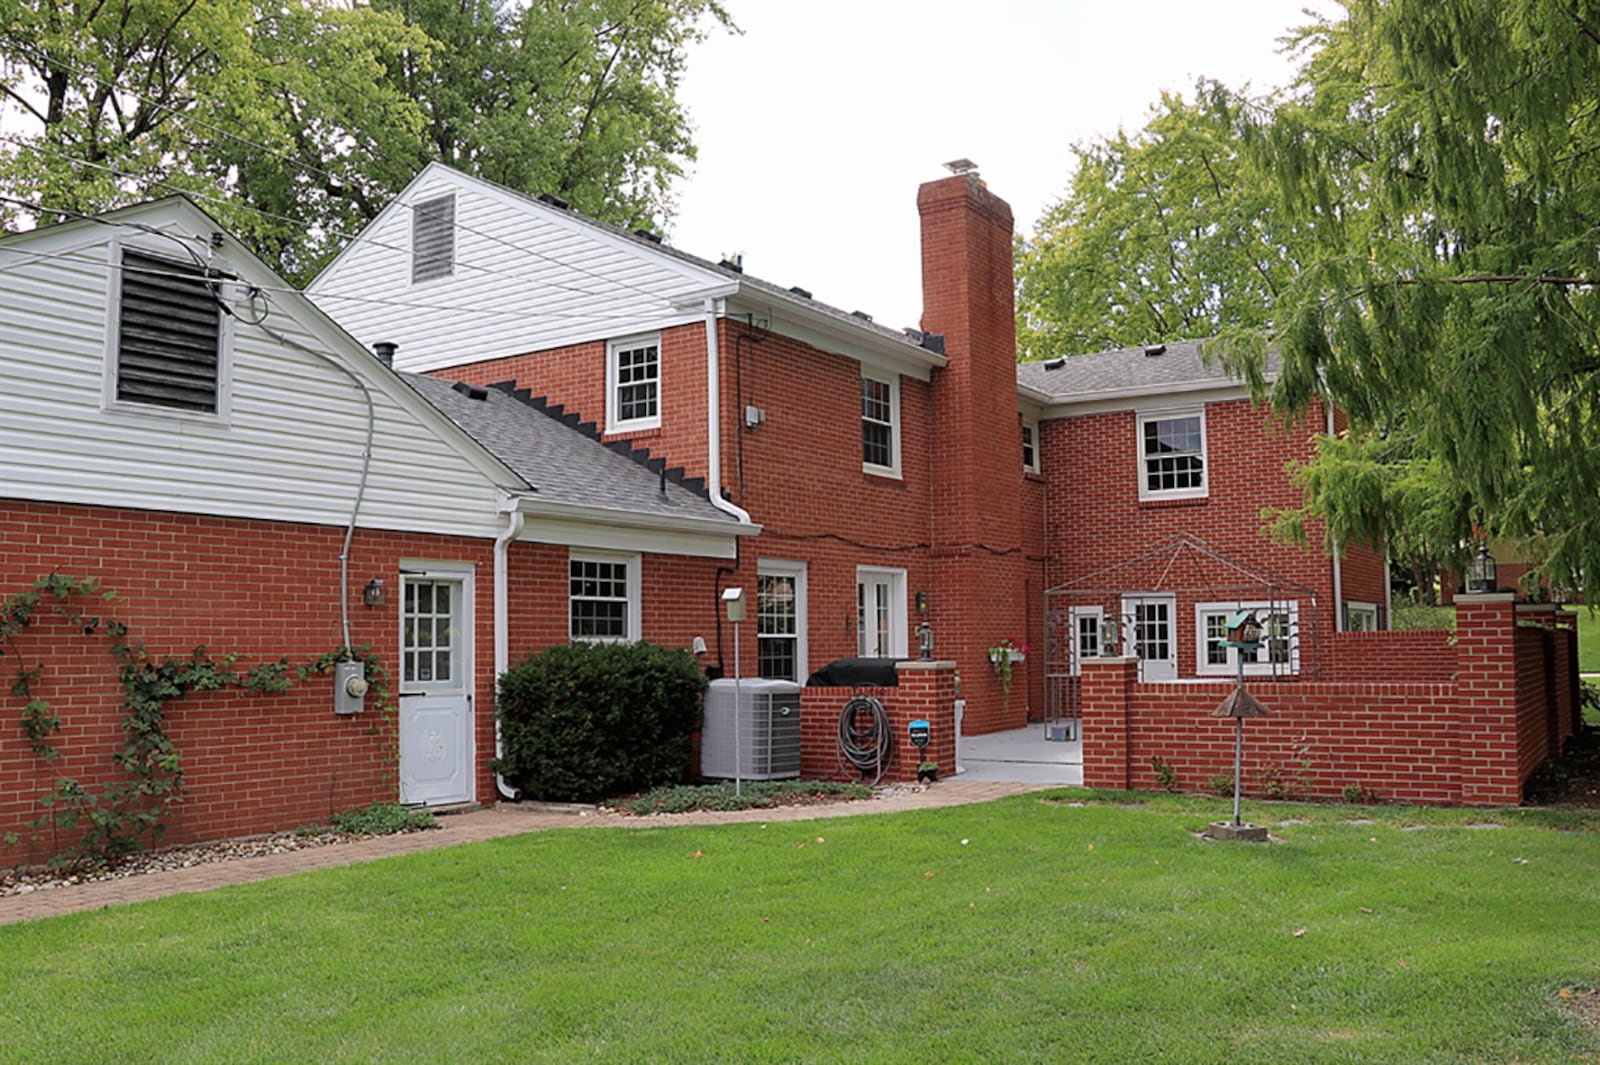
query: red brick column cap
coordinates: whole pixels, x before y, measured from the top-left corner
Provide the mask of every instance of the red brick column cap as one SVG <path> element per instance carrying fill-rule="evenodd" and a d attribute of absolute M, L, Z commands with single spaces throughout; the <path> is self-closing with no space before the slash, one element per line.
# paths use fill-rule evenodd
<path fill-rule="evenodd" d="M 1455 603 L 1482 604 L 1511 603 L 1515 601 L 1515 593 L 1461 593 L 1454 596 Z"/>

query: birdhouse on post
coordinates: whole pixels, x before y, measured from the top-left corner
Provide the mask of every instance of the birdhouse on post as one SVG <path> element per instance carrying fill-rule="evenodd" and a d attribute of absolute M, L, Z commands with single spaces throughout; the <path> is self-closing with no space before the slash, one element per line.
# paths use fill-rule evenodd
<path fill-rule="evenodd" d="M 1241 610 L 1233 613 L 1226 619 L 1225 626 L 1227 638 L 1224 642 L 1226 646 L 1242 649 L 1256 650 L 1261 647 L 1262 624 L 1250 610 Z"/>

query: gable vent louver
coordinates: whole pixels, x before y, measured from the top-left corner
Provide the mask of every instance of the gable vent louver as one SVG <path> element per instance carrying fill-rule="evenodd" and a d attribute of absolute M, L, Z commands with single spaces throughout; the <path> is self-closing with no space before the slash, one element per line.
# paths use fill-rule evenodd
<path fill-rule="evenodd" d="M 449 195 L 413 203 L 412 248 L 412 283 L 453 275 L 455 244 L 455 195 Z"/>
<path fill-rule="evenodd" d="M 217 410 L 220 327 L 220 311 L 212 282 L 194 265 L 127 251 L 123 252 L 117 356 L 117 400 L 210 413 Z"/>

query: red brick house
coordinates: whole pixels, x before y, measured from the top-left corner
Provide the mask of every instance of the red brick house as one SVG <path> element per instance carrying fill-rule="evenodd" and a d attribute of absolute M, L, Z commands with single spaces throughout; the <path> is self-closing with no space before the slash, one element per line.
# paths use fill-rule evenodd
<path fill-rule="evenodd" d="M 389 674 L 390 707 L 340 705 L 331 677 L 314 677 L 277 696 L 214 691 L 171 703 L 166 725 L 184 760 L 186 792 L 168 840 L 296 827 L 378 799 L 430 804 L 493 801 L 494 681 L 512 655 L 571 638 L 646 639 L 683 647 L 716 625 L 712 585 L 756 526 L 711 504 L 703 484 L 650 466 L 628 448 L 611 448 L 512 394 L 398 373 L 353 340 L 188 201 L 175 198 L 0 240 L 0 596 L 12 596 L 48 574 L 94 578 L 121 597 L 92 611 L 117 619 L 155 656 L 187 656 L 197 645 L 241 655 L 241 667 L 284 658 L 298 666 L 343 646 L 370 645 Z M 34 693 L 59 708 L 61 761 L 42 764 L 16 725 L 0 735 L 0 832 L 23 836 L 18 860 L 37 859 L 56 844 L 25 829 L 55 778 L 70 777 L 93 789 L 118 778 L 109 756 L 120 742 L 120 691 L 104 634 L 87 636 L 50 610 L 5 648 L 10 665 L 44 667 Z"/>

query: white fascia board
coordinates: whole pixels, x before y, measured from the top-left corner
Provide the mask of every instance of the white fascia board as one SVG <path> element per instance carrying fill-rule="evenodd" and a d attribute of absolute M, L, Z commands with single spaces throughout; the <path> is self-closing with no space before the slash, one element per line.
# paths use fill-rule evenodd
<path fill-rule="evenodd" d="M 520 540 L 663 554 L 679 554 L 697 557 L 735 558 L 737 538 L 757 535 L 763 530 L 761 525 L 713 519 L 681 517 L 543 501 L 531 496 L 519 494 L 511 497 L 511 503 L 527 517 Z"/>
<path fill-rule="evenodd" d="M 1019 403 L 1030 403 L 1037 407 L 1041 408 L 1052 403 L 1056 398 L 1051 394 L 1024 384 L 1018 383 L 1018 389 Z"/>
<path fill-rule="evenodd" d="M 759 318 L 766 318 L 772 331 L 826 351 L 925 381 L 929 380 L 933 369 L 946 366 L 948 359 L 909 341 L 886 336 L 874 330 L 856 326 L 834 315 L 810 306 L 798 299 L 788 299 L 763 289 L 744 286 L 730 302 L 728 314 L 750 313 Z"/>
<path fill-rule="evenodd" d="M 1137 409 L 1153 409 L 1158 406 L 1181 406 L 1194 407 L 1209 403 L 1250 399 L 1248 389 L 1242 385 L 1220 385 L 1205 383 L 1156 389 L 1152 388 L 1129 389 L 1066 401 L 1056 399 L 1044 405 L 1040 417 L 1047 420 Z"/>

